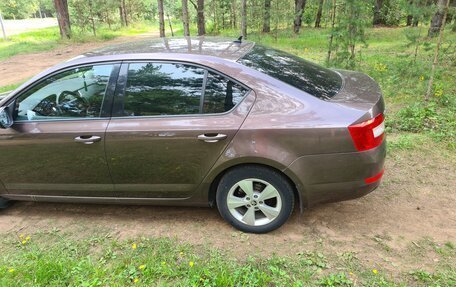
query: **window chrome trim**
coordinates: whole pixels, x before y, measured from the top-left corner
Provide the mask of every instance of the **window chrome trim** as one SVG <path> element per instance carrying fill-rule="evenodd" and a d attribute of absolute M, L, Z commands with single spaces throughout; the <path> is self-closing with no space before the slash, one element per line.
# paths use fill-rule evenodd
<path fill-rule="evenodd" d="M 203 113 L 200 108 L 200 113 L 192 114 L 170 115 L 137 116 L 115 116 L 114 112 L 118 112 L 118 110 L 114 108 L 112 110 L 112 115 L 111 120 L 116 119 L 128 119 L 151 118 L 185 117 L 224 116 L 234 112 L 245 100 L 252 92 L 256 100 L 256 94 L 251 88 L 228 75 L 213 68 L 197 63 L 179 60 L 158 60 L 148 59 L 140 60 L 137 59 L 133 60 L 128 60 L 122 61 L 122 65 L 118 77 L 118 85 L 116 89 L 116 93 L 114 95 L 114 102 L 119 98 L 123 99 L 125 95 L 128 78 L 128 68 L 131 63 L 152 63 L 175 64 L 183 64 L 201 68 L 205 70 L 205 76 L 202 82 L 206 82 L 210 71 L 221 76 L 246 89 L 245 94 L 241 101 L 228 111 L 221 113 Z M 203 92 L 200 98 L 204 98 Z M 119 83 L 122 80 L 126 82 Z M 205 93 L 205 85 L 203 91 Z"/>
<path fill-rule="evenodd" d="M 202 85 L 202 89 L 201 93 L 200 100 L 199 114 L 203 114 L 204 103 L 206 87 L 207 86 L 207 82 L 209 71 L 206 69 L 204 69 L 204 76 Z"/>
<path fill-rule="evenodd" d="M 17 100 L 19 97 L 28 92 L 48 79 L 58 74 L 78 68 L 86 67 L 91 66 L 112 65 L 113 66 L 105 92 L 102 105 L 100 108 L 100 115 L 102 114 L 105 102 L 107 97 L 114 98 L 114 92 L 111 90 L 115 90 L 116 85 L 119 74 L 119 70 L 122 63 L 119 59 L 114 61 L 99 61 L 88 63 L 74 65 L 65 67 L 61 69 L 52 72 L 42 77 L 24 88 L 7 101 L 4 105 L 8 105 Z M 50 122 L 73 121 L 87 120 L 110 119 L 110 118 L 112 112 L 111 107 L 107 107 L 110 109 L 108 117 L 86 118 L 53 119 L 33 120 L 14 120 L 14 124 L 19 123 Z M 116 80 L 113 84 L 111 81 L 113 74 L 116 74 Z M 110 85 L 114 85 L 114 89 L 110 90 L 110 94 L 107 94 L 110 87 Z M 118 64 L 119 69 L 115 69 Z"/>
<path fill-rule="evenodd" d="M 192 114 L 170 115 L 164 115 L 142 116 L 113 116 L 109 119 L 111 120 L 120 119 L 141 119 L 152 118 L 156 119 L 161 118 L 170 118 L 195 117 L 199 117 L 199 118 L 207 116 L 213 117 L 216 116 L 225 116 L 233 113 L 244 101 L 252 92 L 256 100 L 256 96 L 255 93 L 251 90 L 249 90 L 241 101 L 230 110 L 223 113 L 208 113 L 204 114 L 202 113 Z"/>

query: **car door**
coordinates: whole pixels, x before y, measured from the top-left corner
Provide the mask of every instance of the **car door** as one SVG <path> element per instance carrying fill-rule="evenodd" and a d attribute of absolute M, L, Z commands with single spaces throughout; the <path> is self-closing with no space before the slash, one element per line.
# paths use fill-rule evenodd
<path fill-rule="evenodd" d="M 108 161 L 113 179 L 116 193 L 121 197 L 143 198 L 185 198 L 191 195 L 241 126 L 253 102 L 242 100 L 251 92 L 244 86 L 219 74 L 201 67 L 187 64 L 166 62 L 132 62 L 122 64 L 117 95 L 114 100 L 113 116 L 106 133 L 106 148 Z"/>
<path fill-rule="evenodd" d="M 17 197 L 26 196 L 44 197 L 53 196 L 112 196 L 113 186 L 106 160 L 104 145 L 105 132 L 109 122 L 110 111 L 120 63 L 111 63 L 75 67 L 53 74 L 19 95 L 9 103 L 16 107 L 15 121 L 12 127 L 0 130 L 0 178 L 8 193 Z"/>

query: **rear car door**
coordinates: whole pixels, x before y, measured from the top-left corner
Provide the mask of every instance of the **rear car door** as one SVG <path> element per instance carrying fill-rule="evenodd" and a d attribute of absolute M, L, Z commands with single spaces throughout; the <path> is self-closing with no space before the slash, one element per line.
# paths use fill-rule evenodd
<path fill-rule="evenodd" d="M 107 63 L 74 67 L 55 73 L 18 95 L 10 104 L 16 108 L 14 125 L 10 128 L 0 130 L 0 179 L 4 184 L 8 194 L 20 197 L 25 196 L 47 197 L 52 196 L 81 196 L 85 197 L 102 196 L 112 196 L 113 186 L 106 160 L 104 145 L 105 141 L 104 137 L 109 121 L 112 98 L 116 84 L 120 63 Z"/>
<path fill-rule="evenodd" d="M 252 105 L 252 101 L 242 101 L 250 92 L 248 88 L 223 75 L 203 67 L 183 63 L 161 62 L 131 62 L 122 64 L 117 91 L 114 101 L 113 116 L 108 128 L 106 138 L 106 151 L 116 193 L 119 197 L 144 198 L 185 198 L 190 197 L 240 127 Z"/>

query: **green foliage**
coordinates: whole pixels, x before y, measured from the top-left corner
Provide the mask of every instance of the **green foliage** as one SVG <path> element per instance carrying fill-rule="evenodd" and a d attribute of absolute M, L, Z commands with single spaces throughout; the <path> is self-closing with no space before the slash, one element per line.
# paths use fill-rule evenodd
<path fill-rule="evenodd" d="M 422 270 L 417 270 L 409 272 L 409 275 L 418 283 L 425 283 L 427 287 L 428 286 L 430 287 L 449 286 L 454 286 L 455 283 L 456 285 L 456 274 L 453 273 L 455 272 L 445 272 L 433 273 Z"/>
<path fill-rule="evenodd" d="M 69 0 L 69 7 L 70 17 L 73 27 L 76 27 L 78 31 L 83 33 L 90 30 L 95 35 L 99 27 L 104 25 L 111 29 L 115 30 L 120 28 L 119 4 L 119 0 L 93 0 L 89 1 L 83 0 Z M 149 3 L 144 0 L 125 0 L 126 5 L 128 12 L 127 19 L 130 24 L 146 18 L 150 18 L 151 10 L 149 10 Z"/>
<path fill-rule="evenodd" d="M 0 3 L 0 10 L 2 14 L 5 19 L 23 19 L 29 17 L 37 7 L 36 2 L 27 0 L 2 0 Z"/>
<path fill-rule="evenodd" d="M 434 5 L 429 5 L 429 1 L 425 0 L 412 0 L 414 1 L 407 0 L 397 1 L 405 15 L 410 15 L 413 19 L 411 24 L 415 26 L 420 23 L 429 21 L 434 11 Z"/>
<path fill-rule="evenodd" d="M 332 33 L 333 33 L 335 41 L 333 48 L 336 54 L 334 61 L 334 65 L 348 68 L 354 68 L 356 64 L 355 61 L 356 47 L 358 43 L 366 44 L 366 37 L 365 30 L 370 24 L 370 6 L 366 4 L 364 0 L 346 0 L 339 5 L 336 14 L 339 15 L 337 25 Z"/>
<path fill-rule="evenodd" d="M 395 26 L 399 25 L 401 21 L 404 17 L 405 16 L 403 12 L 404 12 L 401 8 L 400 1 L 388 0 L 386 0 L 384 5 L 381 11 L 385 20 L 385 24 L 388 26 Z"/>
<path fill-rule="evenodd" d="M 431 103 L 415 102 L 399 110 L 397 114 L 392 121 L 389 121 L 389 126 L 399 131 L 413 132 L 416 133 L 429 132 L 436 140 L 449 142 L 450 146 L 453 144 L 456 139 L 456 105 L 452 102 L 450 107 L 441 106 L 437 101 L 433 100 Z"/>
<path fill-rule="evenodd" d="M 338 273 L 334 274 L 331 274 L 321 279 L 320 284 L 321 286 L 330 287 L 346 287 L 353 286 L 353 284 L 352 280 L 348 279 L 345 273 Z"/>

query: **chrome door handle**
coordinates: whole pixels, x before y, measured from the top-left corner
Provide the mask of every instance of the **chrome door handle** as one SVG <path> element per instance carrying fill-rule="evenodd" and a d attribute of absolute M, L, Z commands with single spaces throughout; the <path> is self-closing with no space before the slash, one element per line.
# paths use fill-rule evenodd
<path fill-rule="evenodd" d="M 210 143 L 214 143 L 227 138 L 227 135 L 223 134 L 200 134 L 202 135 L 198 135 L 198 140 L 202 140 L 202 141 Z"/>
<path fill-rule="evenodd" d="M 75 142 L 86 144 L 93 144 L 93 143 L 101 141 L 101 137 L 97 136 L 79 136 L 75 138 Z"/>

